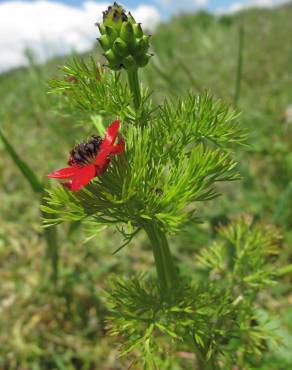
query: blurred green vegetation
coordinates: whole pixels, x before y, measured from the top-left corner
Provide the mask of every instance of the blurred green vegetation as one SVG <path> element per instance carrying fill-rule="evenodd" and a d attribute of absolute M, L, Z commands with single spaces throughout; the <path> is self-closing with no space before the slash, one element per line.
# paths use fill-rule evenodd
<path fill-rule="evenodd" d="M 292 49 L 291 45 L 292 25 L 292 5 L 271 10 L 250 10 L 230 16 L 214 17 L 206 13 L 180 16 L 165 24 L 160 25 L 152 39 L 154 58 L 142 74 L 143 81 L 154 92 L 153 97 L 158 102 L 168 95 L 179 96 L 191 89 L 198 93 L 207 90 L 232 105 L 240 82 L 237 106 L 242 124 L 249 130 L 249 146 L 236 151 L 235 156 L 239 161 L 243 179 L 231 185 L 220 185 L 222 196 L 200 210 L 207 222 L 200 226 L 189 225 L 184 235 L 170 241 L 182 271 L 194 274 L 194 261 L 199 248 L 209 244 L 216 236 L 216 226 L 244 213 L 279 227 L 284 237 L 280 259 L 292 263 Z M 118 359 L 118 342 L 105 335 L 107 328 L 104 322 L 107 313 L 103 289 L 107 286 L 106 279 L 112 274 L 130 275 L 134 271 L 146 272 L 153 269 L 149 246 L 143 236 L 116 255 L 110 255 L 120 243 L 119 237 L 112 231 L 102 232 L 97 238 L 84 242 L 85 234 L 81 227 L 66 225 L 58 227 L 60 265 L 58 286 L 52 285 L 49 279 L 51 269 L 46 257 L 46 243 L 40 221 L 39 200 L 10 158 L 0 141 L 0 209 L 1 213 L 0 226 L 0 369 L 99 369 L 128 369 L 132 359 Z M 74 143 L 89 132 L 90 125 L 85 128 L 55 113 L 58 107 L 58 98 L 47 94 L 47 80 L 60 73 L 56 67 L 65 61 L 58 59 L 38 67 L 30 57 L 30 66 L 0 75 L 0 127 L 23 160 L 27 162 L 41 181 L 46 181 L 46 173 L 63 165 L 68 152 Z M 279 284 L 273 290 L 273 299 L 265 303 L 275 314 L 275 325 L 283 340 L 282 347 L 267 352 L 259 369 L 287 369 L 292 367 L 291 348 L 292 344 L 291 273 L 283 275 Z M 194 365 L 190 356 L 180 353 L 170 369 L 192 369 Z M 244 37 L 242 45 L 242 78 L 238 82 L 239 35 Z M 94 50 L 93 56 L 100 61 L 99 50 Z"/>

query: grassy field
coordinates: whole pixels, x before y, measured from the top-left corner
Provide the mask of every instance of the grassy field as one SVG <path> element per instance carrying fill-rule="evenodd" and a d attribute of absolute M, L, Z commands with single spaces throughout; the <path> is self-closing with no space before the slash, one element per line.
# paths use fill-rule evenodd
<path fill-rule="evenodd" d="M 193 261 L 199 248 L 210 243 L 216 236 L 216 226 L 242 214 L 250 214 L 253 218 L 277 225 L 283 236 L 280 259 L 292 263 L 292 49 L 291 45 L 292 27 L 292 5 L 272 10 L 253 10 L 219 18 L 204 13 L 180 16 L 159 27 L 152 39 L 154 58 L 142 74 L 143 82 L 155 91 L 153 98 L 159 102 L 166 96 L 182 96 L 190 89 L 199 94 L 206 90 L 236 107 L 241 114 L 239 119 L 249 132 L 248 145 L 235 153 L 239 161 L 242 180 L 231 185 L 221 185 L 222 196 L 200 210 L 207 222 L 199 226 L 190 225 L 184 237 L 171 239 L 172 249 L 182 265 L 189 273 L 194 273 Z M 153 268 L 148 245 L 142 234 L 138 241 L 115 256 L 110 255 L 119 244 L 119 236 L 113 232 L 103 232 L 100 237 L 85 242 L 86 232 L 81 227 L 75 228 L 65 225 L 58 226 L 59 278 L 57 287 L 50 281 L 51 268 L 48 263 L 46 242 L 40 220 L 40 196 L 34 193 L 8 155 L 0 141 L 0 214 L 0 369 L 19 370 L 70 369 L 127 369 L 132 360 L 118 358 L 118 343 L 106 335 L 105 319 L 107 311 L 103 290 L 107 285 L 107 279 L 113 274 L 131 274 L 134 270 L 147 271 Z M 55 114 L 59 103 L 56 97 L 47 94 L 47 80 L 58 74 L 57 66 L 63 64 L 64 60 L 53 60 L 42 66 L 37 66 L 31 61 L 30 67 L 16 70 L 0 75 L 0 127 L 23 159 L 28 163 L 41 181 L 45 181 L 48 172 L 61 166 L 71 147 L 80 138 L 88 134 L 89 127 L 81 127 L 67 117 Z M 291 273 L 283 274 L 280 282 L 273 290 L 273 299 L 265 304 L 275 313 L 274 322 L 283 341 L 281 347 L 267 350 L 257 369 L 282 370 L 292 367 L 291 348 L 292 344 Z M 191 360 L 179 359 L 169 369 L 193 369 Z M 99 51 L 94 49 L 93 56 L 100 61 Z"/>

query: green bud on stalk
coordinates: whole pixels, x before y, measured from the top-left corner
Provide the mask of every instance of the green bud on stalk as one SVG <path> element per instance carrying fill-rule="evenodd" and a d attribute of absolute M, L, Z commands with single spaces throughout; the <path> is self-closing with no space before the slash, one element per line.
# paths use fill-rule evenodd
<path fill-rule="evenodd" d="M 104 51 L 104 55 L 108 62 L 107 66 L 114 70 L 118 70 L 122 68 L 129 69 L 136 69 L 140 67 L 144 67 L 148 62 L 151 56 L 148 52 L 149 46 L 149 40 L 150 36 L 144 34 L 140 23 L 137 23 L 129 11 L 127 14 L 122 7 L 115 2 L 103 13 L 103 21 L 98 25 L 101 36 L 98 40 L 101 46 Z"/>
<path fill-rule="evenodd" d="M 99 41 L 102 46 L 103 50 L 107 51 L 108 50 L 111 48 L 111 43 L 108 36 L 106 35 L 102 35 L 99 40 Z"/>
<path fill-rule="evenodd" d="M 120 38 L 117 38 L 114 43 L 113 45 L 113 49 L 114 53 L 119 55 L 125 57 L 129 55 L 129 49 L 127 43 Z"/>

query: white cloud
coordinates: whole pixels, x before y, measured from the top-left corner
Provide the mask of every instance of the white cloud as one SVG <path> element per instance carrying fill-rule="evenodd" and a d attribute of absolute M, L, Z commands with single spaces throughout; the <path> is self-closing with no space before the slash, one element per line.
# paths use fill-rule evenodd
<path fill-rule="evenodd" d="M 175 13 L 179 11 L 186 10 L 193 10 L 204 7 L 208 4 L 209 0 L 156 0 L 157 2 L 163 6 L 167 6 L 168 8 L 168 12 L 171 13 Z"/>
<path fill-rule="evenodd" d="M 199 6 L 206 5 L 208 2 L 208 0 L 182 0 L 178 2 L 179 1 L 173 0 L 158 0 L 158 2 L 166 4 L 178 3 L 182 6 L 187 5 L 195 6 Z"/>
<path fill-rule="evenodd" d="M 34 53 L 40 62 L 54 55 L 68 53 L 73 50 L 79 52 L 83 52 L 89 50 L 93 46 L 95 39 L 98 35 L 98 29 L 93 24 L 100 19 L 102 13 L 110 3 L 103 2 L 85 1 L 82 7 L 75 7 L 51 1 L 40 0 L 32 2 L 15 1 L 0 3 L 0 71 L 27 64 L 26 58 L 23 53 L 26 48 L 30 48 Z M 153 30 L 160 20 L 160 15 L 155 7 L 146 5 L 141 5 L 131 10 L 136 20 L 142 22 L 144 27 L 148 29 Z"/>
<path fill-rule="evenodd" d="M 208 2 L 208 0 L 195 0 L 196 5 L 201 6 L 206 6 Z"/>
<path fill-rule="evenodd" d="M 247 0 L 245 1 L 241 1 L 232 3 L 229 8 L 225 9 L 220 9 L 219 8 L 218 13 L 232 13 L 245 9 L 255 7 L 263 7 L 270 8 L 284 4 L 290 1 L 291 0 Z"/>
<path fill-rule="evenodd" d="M 132 11 L 134 18 L 138 21 L 142 23 L 143 28 L 148 30 L 153 31 L 160 21 L 161 20 L 160 15 L 158 11 L 155 7 L 147 5 L 141 5 Z"/>

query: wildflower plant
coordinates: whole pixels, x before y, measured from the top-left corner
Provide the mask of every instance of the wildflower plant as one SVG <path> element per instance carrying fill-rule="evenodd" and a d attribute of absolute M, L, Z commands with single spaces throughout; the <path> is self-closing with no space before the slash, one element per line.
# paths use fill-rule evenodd
<path fill-rule="evenodd" d="M 45 220 L 47 226 L 68 221 L 90 222 L 97 231 L 101 226 L 114 227 L 121 233 L 123 241 L 117 251 L 130 243 L 139 231 L 144 231 L 151 245 L 158 279 L 140 275 L 113 279 L 107 298 L 111 313 L 108 324 L 110 333 L 118 337 L 124 354 L 134 353 L 137 368 L 159 369 L 172 368 L 168 358 L 177 361 L 176 352 L 194 352 L 198 369 L 227 369 L 256 360 L 267 343 L 268 329 L 260 322 L 258 308 L 254 303 L 258 292 L 274 282 L 275 273 L 268 263 L 277 246 L 273 236 L 243 218 L 220 230 L 221 240 L 209 249 L 203 250 L 194 262 L 205 278 L 194 279 L 182 277 L 173 258 L 168 240 L 170 235 L 182 233 L 186 224 L 202 222 L 197 210 L 198 204 L 212 200 L 219 195 L 215 183 L 239 180 L 239 175 L 233 155 L 233 147 L 244 143 L 247 135 L 237 122 L 238 114 L 223 103 L 214 99 L 206 93 L 198 97 L 191 92 L 181 99 L 173 100 L 167 98 L 159 105 L 155 106 L 148 91 L 139 82 L 139 69 L 145 67 L 149 61 L 149 38 L 130 13 L 126 13 L 116 2 L 104 12 L 102 23 L 97 24 L 101 34 L 99 41 L 107 61 L 105 68 L 96 64 L 93 59 L 88 63 L 76 59 L 62 70 L 68 78 L 51 81 L 51 93 L 60 94 L 66 114 L 70 112 L 80 122 L 99 129 L 89 140 L 76 146 L 69 155 L 69 167 L 51 173 L 49 177 L 67 180 L 48 191 L 47 204 L 42 210 L 53 216 Z"/>

